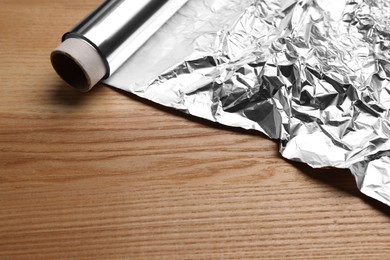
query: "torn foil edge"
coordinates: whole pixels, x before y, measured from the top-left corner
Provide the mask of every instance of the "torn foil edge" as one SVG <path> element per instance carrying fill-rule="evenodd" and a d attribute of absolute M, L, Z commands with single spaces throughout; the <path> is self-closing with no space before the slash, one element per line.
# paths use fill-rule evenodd
<path fill-rule="evenodd" d="M 107 83 L 158 103 L 181 110 L 187 113 L 226 125 L 261 131 L 271 138 L 280 139 L 280 152 L 285 158 L 306 163 L 314 167 L 333 167 L 350 169 L 356 179 L 357 185 L 363 193 L 390 206 L 390 127 L 389 118 L 390 96 L 390 32 L 388 28 L 390 8 L 386 1 L 359 0 L 355 1 L 324 0 L 320 1 L 277 0 L 253 1 L 216 0 L 202 2 L 201 7 L 184 8 L 173 32 L 162 31 L 159 37 L 174 38 L 177 43 L 166 55 L 172 57 L 174 48 L 189 47 L 178 56 L 187 54 L 186 58 L 148 83 L 139 80 L 134 83 L 125 78 L 130 72 L 126 67 L 107 81 Z"/>

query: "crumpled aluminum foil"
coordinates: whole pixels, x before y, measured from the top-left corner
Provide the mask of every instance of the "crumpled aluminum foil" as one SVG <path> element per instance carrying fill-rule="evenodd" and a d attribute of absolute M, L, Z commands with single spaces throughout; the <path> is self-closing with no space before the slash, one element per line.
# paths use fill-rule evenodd
<path fill-rule="evenodd" d="M 177 15 L 134 57 L 127 62 L 119 71 L 105 82 L 110 85 L 132 92 L 140 96 L 194 115 L 231 126 L 259 130 L 271 138 L 280 139 L 280 152 L 285 158 L 306 163 L 314 167 L 333 167 L 350 169 L 356 179 L 357 185 L 363 193 L 390 206 L 390 61 L 390 2 L 383 0 L 269 0 L 249 1 L 227 0 L 193 0 Z"/>

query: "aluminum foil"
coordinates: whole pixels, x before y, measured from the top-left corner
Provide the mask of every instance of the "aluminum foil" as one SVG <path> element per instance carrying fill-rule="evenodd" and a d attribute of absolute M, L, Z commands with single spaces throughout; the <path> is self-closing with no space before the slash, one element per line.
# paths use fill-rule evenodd
<path fill-rule="evenodd" d="M 280 152 L 285 158 L 306 163 L 314 167 L 334 167 L 351 169 L 360 191 L 390 206 L 390 62 L 390 2 L 383 0 L 273 0 L 249 1 L 227 0 L 192 0 L 134 56 L 125 63 L 106 83 L 170 107 L 226 125 L 261 131 L 271 138 L 280 139 Z"/>

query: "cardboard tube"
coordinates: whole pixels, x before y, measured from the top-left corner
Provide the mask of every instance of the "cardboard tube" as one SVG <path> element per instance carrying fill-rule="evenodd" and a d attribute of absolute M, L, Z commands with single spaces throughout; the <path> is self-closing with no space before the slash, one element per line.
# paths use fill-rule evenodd
<path fill-rule="evenodd" d="M 53 67 L 60 77 L 71 86 L 83 92 L 87 92 L 103 78 L 106 74 L 106 68 L 103 59 L 95 48 L 83 39 L 77 38 L 68 38 L 57 47 L 51 54 L 51 62 Z"/>

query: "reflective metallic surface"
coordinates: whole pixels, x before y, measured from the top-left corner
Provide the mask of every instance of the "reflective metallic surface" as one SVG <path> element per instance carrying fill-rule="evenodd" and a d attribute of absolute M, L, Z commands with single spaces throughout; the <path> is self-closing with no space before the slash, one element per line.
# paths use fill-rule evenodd
<path fill-rule="evenodd" d="M 274 0 L 248 1 L 226 0 L 192 0 L 131 59 L 126 61 L 105 83 L 125 90 L 167 106 L 173 107 L 188 113 L 227 125 L 259 130 L 272 138 L 280 139 L 280 152 L 285 158 L 306 163 L 314 167 L 334 167 L 351 169 L 361 191 L 369 196 L 390 205 L 390 32 L 390 3 L 384 0 L 377 1 L 365 0 Z"/>
<path fill-rule="evenodd" d="M 63 40 L 70 38 L 81 38 L 87 41 L 96 48 L 106 63 L 107 77 L 114 72 L 135 52 L 179 9 L 188 1 L 186 0 L 107 0 L 77 25 L 69 32 L 64 35 Z"/>

